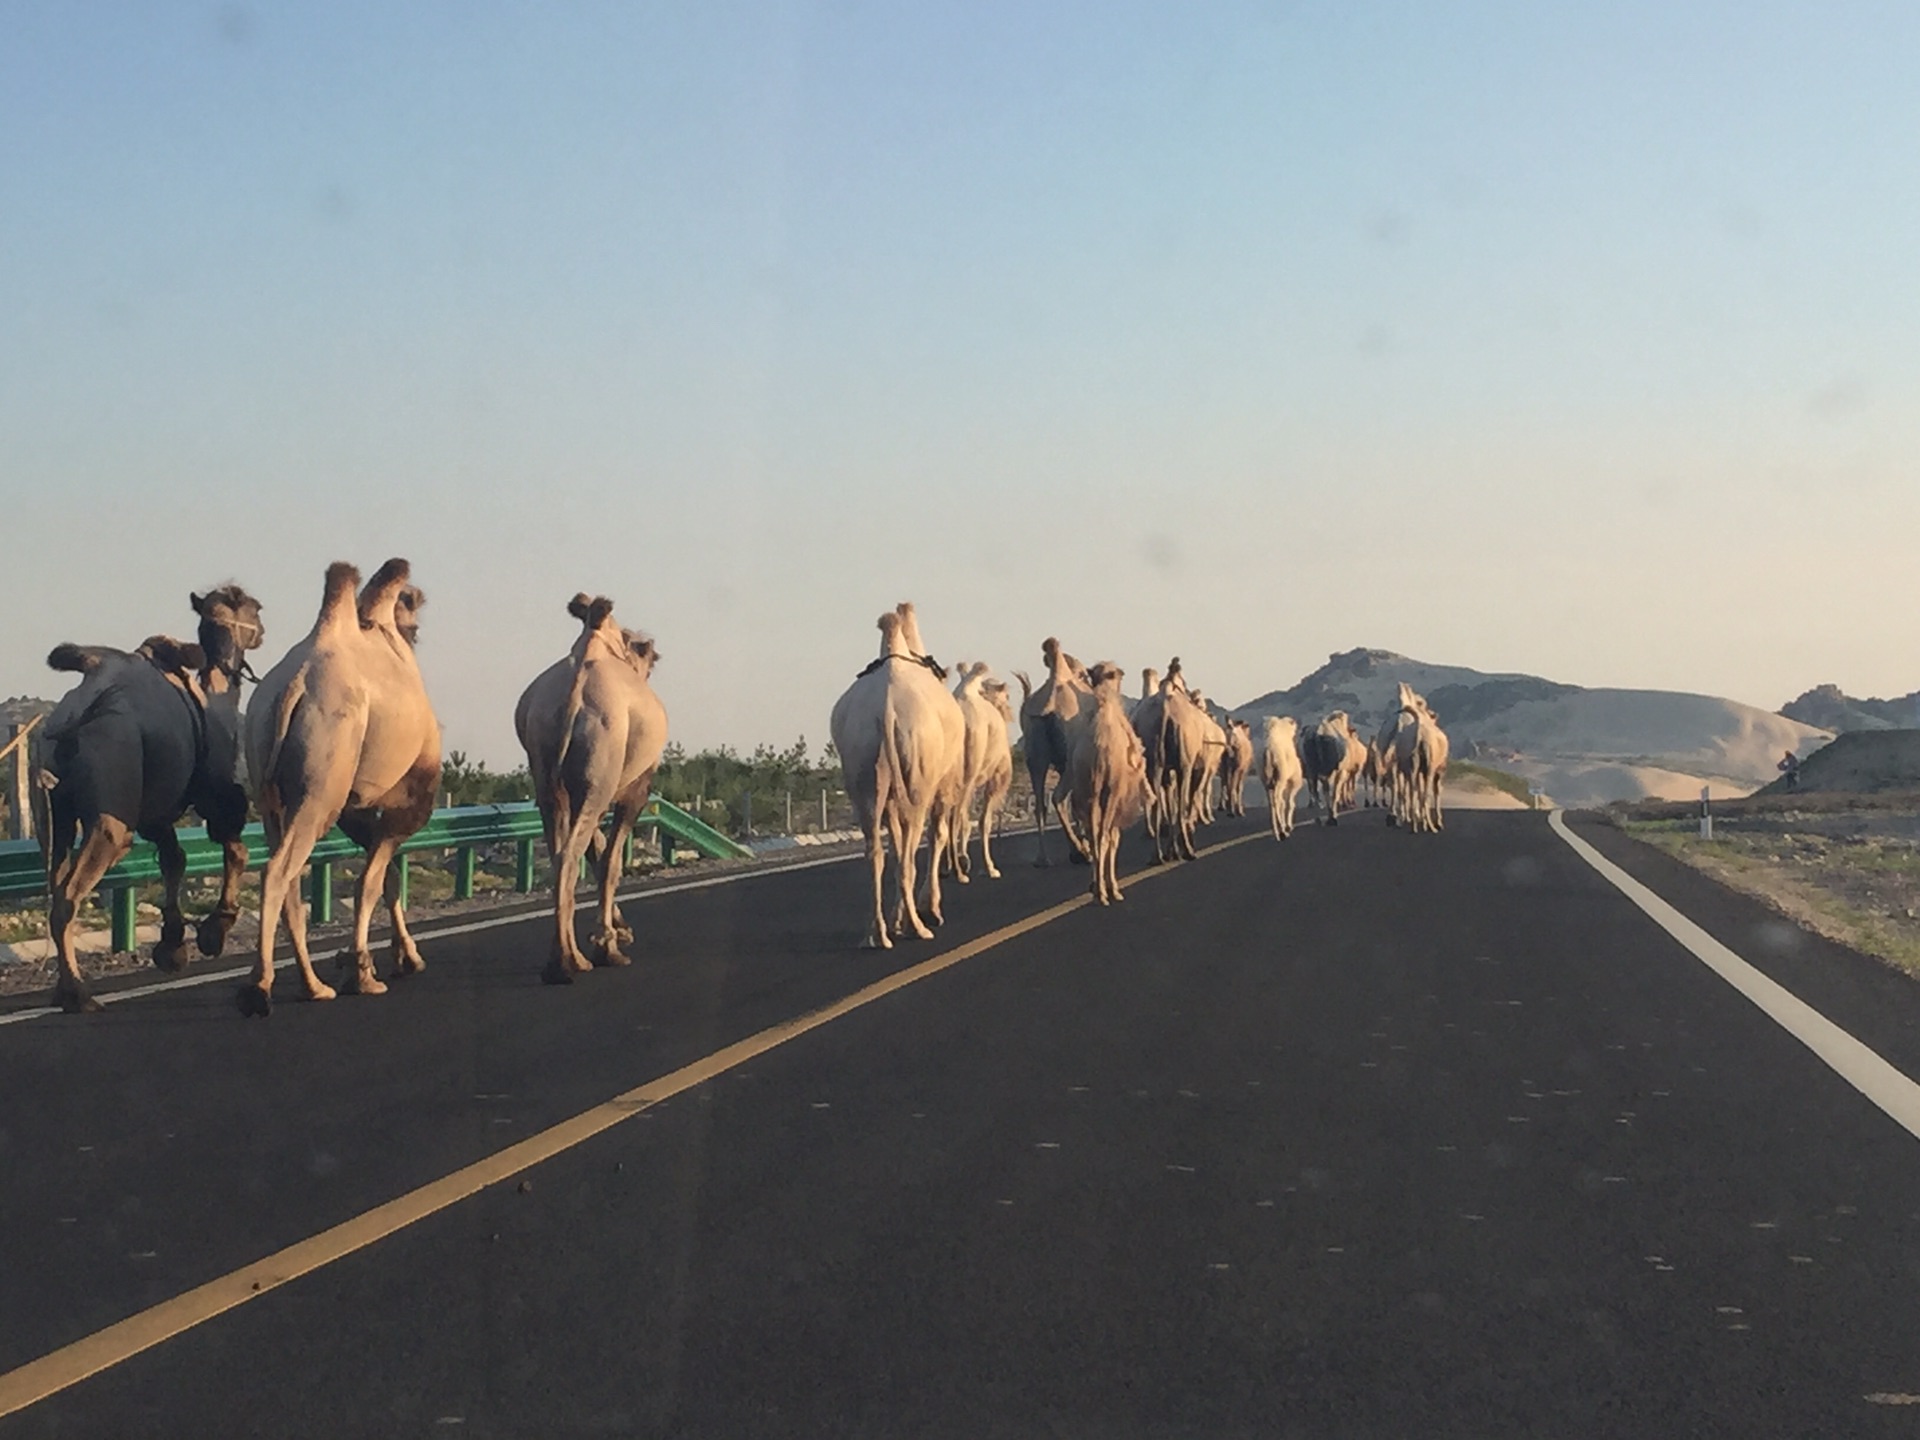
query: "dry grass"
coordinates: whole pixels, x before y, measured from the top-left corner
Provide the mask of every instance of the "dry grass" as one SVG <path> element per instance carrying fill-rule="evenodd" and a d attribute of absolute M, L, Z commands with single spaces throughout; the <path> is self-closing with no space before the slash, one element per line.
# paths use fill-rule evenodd
<path fill-rule="evenodd" d="M 1854 810 L 1778 812 L 1744 821 L 1734 817 L 1717 818 L 1715 840 L 1699 839 L 1697 819 L 1621 819 L 1623 829 L 1738 891 L 1753 896 L 1808 929 L 1920 976 L 1920 842 L 1901 833 L 1873 833 L 1879 829 L 1906 830 L 1912 826 L 1887 823 L 1906 818 L 1877 809 L 1868 817 Z"/>

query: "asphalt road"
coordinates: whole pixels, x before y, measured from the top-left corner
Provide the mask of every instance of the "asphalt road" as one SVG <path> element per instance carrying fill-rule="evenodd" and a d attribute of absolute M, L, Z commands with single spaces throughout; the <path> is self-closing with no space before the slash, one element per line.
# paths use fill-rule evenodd
<path fill-rule="evenodd" d="M 1457 813 L 1444 837 L 1415 840 L 1368 817 L 1230 848 L 1141 884 L 1118 911 L 1081 908 L 771 1050 L 530 1170 L 1 1420 L 0 1435 L 1721 1436 L 1914 1434 L 1920 1378 L 1920 1145 L 1627 903 L 1533 814 Z M 281 1005 L 269 1022 L 241 1022 L 226 984 L 0 1029 L 0 1371 L 7 1371 L 743 1038 L 1079 893 L 1086 871 L 1021 865 L 953 894 L 939 940 L 863 953 L 863 872 L 856 862 L 768 876 L 630 905 L 640 964 L 556 990 L 538 984 L 546 933 L 539 919 L 426 945 L 428 973 L 379 999 Z M 1920 990 L 1605 832 L 1581 831 L 1701 923 L 1909 1073 L 1920 1074 Z"/>

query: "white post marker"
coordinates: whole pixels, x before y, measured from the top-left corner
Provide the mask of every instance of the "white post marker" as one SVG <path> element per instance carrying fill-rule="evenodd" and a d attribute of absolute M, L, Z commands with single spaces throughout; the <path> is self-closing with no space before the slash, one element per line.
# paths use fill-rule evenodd
<path fill-rule="evenodd" d="M 1700 797 L 1700 839 L 1713 840 L 1712 816 L 1710 809 L 1710 790 L 1708 786 L 1702 785 Z"/>

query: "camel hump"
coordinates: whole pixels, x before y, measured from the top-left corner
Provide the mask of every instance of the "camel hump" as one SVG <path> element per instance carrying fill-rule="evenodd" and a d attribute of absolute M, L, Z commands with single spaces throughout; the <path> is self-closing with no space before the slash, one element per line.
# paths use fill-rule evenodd
<path fill-rule="evenodd" d="M 360 580 L 360 571 L 349 562 L 334 562 L 327 568 L 319 623 L 341 618 L 355 612 L 355 598 Z"/>
<path fill-rule="evenodd" d="M 403 558 L 395 557 L 386 561 L 366 584 L 359 594 L 357 605 L 358 620 L 363 627 L 383 622 L 393 625 L 396 606 L 410 579 L 410 563 Z"/>
<path fill-rule="evenodd" d="M 613 612 L 614 603 L 610 598 L 603 596 L 590 597 L 581 591 L 567 604 L 568 613 L 582 621 L 585 628 L 595 629 Z"/>
<path fill-rule="evenodd" d="M 48 654 L 47 663 L 52 670 L 87 674 L 98 668 L 106 656 L 98 647 L 84 647 L 68 642 L 62 642 Z"/>
<path fill-rule="evenodd" d="M 206 668 L 206 656 L 201 646 L 164 635 L 155 635 L 143 642 L 136 653 L 142 655 L 163 672 L 196 672 Z"/>

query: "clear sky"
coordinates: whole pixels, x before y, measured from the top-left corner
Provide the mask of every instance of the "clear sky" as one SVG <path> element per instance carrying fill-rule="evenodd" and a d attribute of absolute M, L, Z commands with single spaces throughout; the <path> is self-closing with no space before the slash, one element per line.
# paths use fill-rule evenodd
<path fill-rule="evenodd" d="M 1196 683 L 1236 704 L 1356 645 L 1576 682 L 1703 690 L 1773 707 L 1817 681 L 1882 695 L 1920 687 L 1920 7 L 1890 3 L 1087 3 L 291 4 L 251 7 L 5 0 L 0 13 L 0 694 L 59 693 L 42 657 L 57 640 L 133 645 L 152 631 L 191 632 L 185 592 L 233 576 L 266 603 L 268 663 L 311 625 L 326 562 L 408 556 L 429 596 L 420 655 L 451 746 L 511 764 L 513 699 L 577 630 L 562 608 L 576 589 L 606 593 L 661 645 L 657 685 L 686 744 L 824 741 L 830 704 L 876 648 L 875 615 L 909 597 L 938 656 L 1036 668 L 1043 636 L 1136 670 L 1179 652 Z"/>

